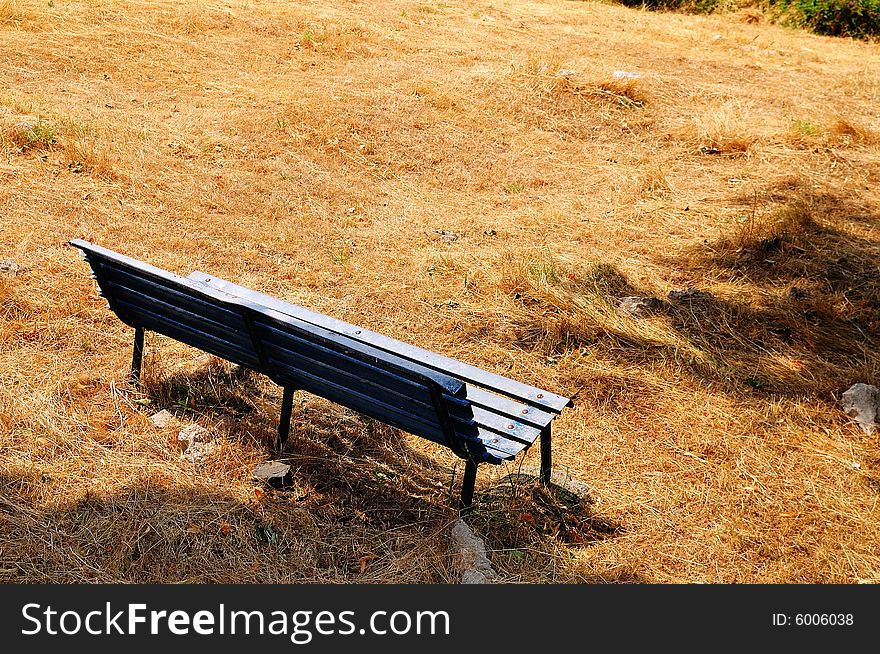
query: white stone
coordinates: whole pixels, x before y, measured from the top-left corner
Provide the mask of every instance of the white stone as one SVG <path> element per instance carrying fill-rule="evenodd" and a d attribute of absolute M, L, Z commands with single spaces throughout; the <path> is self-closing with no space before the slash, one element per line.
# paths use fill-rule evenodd
<path fill-rule="evenodd" d="M 198 424 L 193 424 L 183 429 L 179 432 L 178 439 L 186 448 L 190 447 L 195 444 L 208 442 L 213 439 L 213 435 L 210 431 Z"/>
<path fill-rule="evenodd" d="M 167 410 L 163 410 L 150 417 L 150 420 L 157 429 L 164 429 L 174 424 L 178 420 Z"/>
<path fill-rule="evenodd" d="M 487 558 L 484 542 L 478 537 L 473 532 L 463 520 L 459 519 L 453 526 L 451 532 L 453 541 L 455 560 L 455 568 L 461 575 L 461 584 L 479 584 L 492 583 L 498 580 L 498 575 Z"/>
<path fill-rule="evenodd" d="M 629 296 L 616 298 L 617 307 L 621 312 L 636 318 L 643 317 L 660 310 L 663 306 L 663 302 L 657 298 L 651 297 Z"/>
<path fill-rule="evenodd" d="M 870 435 L 880 429 L 880 387 L 862 383 L 856 383 L 843 393 L 841 399 L 841 407 L 848 416 L 852 417 L 865 433 Z"/>
<path fill-rule="evenodd" d="M 10 277 L 14 277 L 18 274 L 19 268 L 18 264 L 11 260 L 2 260 L 0 263 L 0 276 Z"/>
<path fill-rule="evenodd" d="M 213 452 L 216 446 L 214 443 L 208 442 L 194 444 L 181 454 L 181 458 L 189 461 L 194 464 L 200 464 Z"/>

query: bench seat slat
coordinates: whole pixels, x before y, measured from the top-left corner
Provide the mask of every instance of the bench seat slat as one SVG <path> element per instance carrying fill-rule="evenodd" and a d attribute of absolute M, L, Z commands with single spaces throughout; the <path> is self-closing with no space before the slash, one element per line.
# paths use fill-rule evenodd
<path fill-rule="evenodd" d="M 258 321 L 261 339 L 271 357 L 277 357 L 302 369 L 308 369 L 316 365 L 322 366 L 326 374 L 333 374 L 338 382 L 342 374 L 354 387 L 366 385 L 380 394 L 390 391 L 401 396 L 403 402 L 416 401 L 426 405 L 433 411 L 427 392 L 417 384 L 401 378 L 370 364 L 341 356 L 339 352 L 310 342 L 306 339 Z M 469 412 L 462 417 L 469 418 L 472 410 L 474 422 L 490 430 L 530 445 L 539 435 L 540 429 L 522 422 L 519 415 L 511 416 L 498 411 L 494 406 L 488 409 L 470 405 L 465 401 L 463 405 Z M 453 402 L 449 407 L 450 415 L 463 415 L 456 411 L 457 405 Z M 528 410 L 527 405 L 514 403 L 521 410 Z M 502 401 L 501 396 L 487 393 Z M 291 344 L 296 346 L 297 352 L 292 351 Z M 447 397 L 447 402 L 453 398 Z"/>
<path fill-rule="evenodd" d="M 308 392 L 312 393 L 365 415 L 412 434 L 428 439 L 441 445 L 448 446 L 442 433 L 435 420 L 428 422 L 413 413 L 408 409 L 402 410 L 398 407 L 384 403 L 351 391 L 310 373 L 297 368 L 293 372 L 297 386 Z M 499 434 L 480 427 L 476 436 L 484 445 L 486 452 L 482 458 L 483 462 L 496 464 L 513 458 L 529 446 L 524 443 L 506 438 Z"/>
<path fill-rule="evenodd" d="M 197 271 L 189 275 L 189 279 L 261 304 L 276 311 L 351 337 L 425 366 L 454 376 L 462 380 L 518 399 L 529 404 L 557 413 L 571 404 L 570 400 L 557 394 L 478 368 L 450 358 L 309 310 L 201 272 Z"/>
<path fill-rule="evenodd" d="M 485 390 L 468 383 L 465 397 L 476 407 L 481 407 L 523 423 L 527 424 L 540 430 L 549 425 L 557 415 L 540 409 Z"/>
<path fill-rule="evenodd" d="M 481 429 L 479 433 L 479 438 L 483 443 L 490 457 L 486 462 L 497 464 L 514 458 L 521 452 L 528 448 L 523 443 L 505 438 L 498 434 Z"/>
<path fill-rule="evenodd" d="M 117 300 L 129 314 L 137 315 L 139 324 L 146 329 L 160 333 L 219 357 L 256 370 L 260 369 L 259 361 L 252 350 L 246 350 L 235 344 L 176 321 L 174 319 L 159 315 L 140 306 L 132 304 L 121 298 Z"/>
<path fill-rule="evenodd" d="M 511 439 L 520 441 L 527 445 L 531 445 L 540 434 L 540 429 L 522 423 L 484 408 L 472 405 L 473 420 L 481 427 Z"/>
<path fill-rule="evenodd" d="M 423 387 L 369 364 L 344 357 L 340 353 L 313 343 L 288 332 L 283 332 L 258 321 L 261 339 L 267 354 L 275 364 L 284 363 L 292 370 L 319 370 L 321 377 L 371 396 L 376 397 L 401 408 L 417 405 L 418 413 L 429 419 L 436 415 L 428 393 Z M 450 414 L 455 420 L 456 431 L 462 435 L 474 434 L 474 428 L 467 424 L 472 419 L 478 425 L 505 437 L 531 445 L 539 435 L 540 430 L 493 411 L 470 405 L 465 401 L 445 395 Z"/>

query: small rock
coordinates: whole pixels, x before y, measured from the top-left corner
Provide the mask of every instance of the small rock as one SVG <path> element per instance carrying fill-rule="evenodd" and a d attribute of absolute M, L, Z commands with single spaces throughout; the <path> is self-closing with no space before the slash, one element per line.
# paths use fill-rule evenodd
<path fill-rule="evenodd" d="M 214 443 L 206 442 L 194 444 L 181 454 L 181 458 L 185 459 L 195 464 L 200 464 L 213 452 L 216 447 Z"/>
<path fill-rule="evenodd" d="M 178 420 L 167 410 L 163 410 L 150 417 L 150 420 L 157 429 L 165 429 L 173 424 Z"/>
<path fill-rule="evenodd" d="M 0 263 L 0 276 L 5 277 L 14 277 L 18 274 L 19 268 L 18 264 L 11 260 L 2 260 Z"/>
<path fill-rule="evenodd" d="M 446 230 L 433 230 L 439 237 L 440 242 L 445 243 L 451 243 L 459 239 L 459 235 L 454 232 Z"/>
<path fill-rule="evenodd" d="M 616 298 L 617 307 L 620 311 L 633 317 L 643 317 L 658 311 L 663 308 L 663 303 L 660 299 L 652 297 L 628 296 Z"/>
<path fill-rule="evenodd" d="M 616 70 L 612 72 L 612 77 L 616 79 L 638 79 L 642 77 L 640 73 L 631 72 L 620 70 Z"/>
<path fill-rule="evenodd" d="M 277 461 L 271 461 L 262 463 L 255 467 L 252 474 L 253 480 L 265 483 L 275 488 L 280 488 L 291 485 L 292 479 L 291 466 Z"/>
<path fill-rule="evenodd" d="M 178 435 L 178 440 L 183 447 L 187 451 L 191 449 L 197 445 L 206 444 L 213 439 L 213 434 L 205 428 L 197 424 L 193 424 L 180 431 Z"/>
<path fill-rule="evenodd" d="M 492 583 L 498 580 L 499 576 L 493 568 L 487 557 L 484 542 L 478 537 L 473 532 L 463 520 L 458 519 L 452 528 L 451 533 L 455 558 L 455 568 L 461 575 L 461 584 L 481 584 Z"/>
<path fill-rule="evenodd" d="M 577 75 L 577 71 L 569 69 L 561 69 L 556 72 L 558 77 L 568 77 Z"/>
<path fill-rule="evenodd" d="M 880 387 L 862 383 L 856 383 L 842 394 L 841 403 L 842 409 L 848 416 L 852 417 L 864 432 L 869 435 L 874 434 L 880 427 Z"/>
<path fill-rule="evenodd" d="M 689 288 L 682 290 L 673 290 L 668 293 L 668 297 L 671 301 L 678 302 L 686 302 L 713 300 L 714 296 L 710 293 L 693 288 Z"/>

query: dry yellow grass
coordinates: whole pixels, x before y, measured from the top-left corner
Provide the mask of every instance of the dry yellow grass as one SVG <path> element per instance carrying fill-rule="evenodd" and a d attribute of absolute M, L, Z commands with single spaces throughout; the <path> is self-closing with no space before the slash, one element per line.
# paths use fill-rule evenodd
<path fill-rule="evenodd" d="M 0 284 L 0 582 L 132 581 L 448 581 L 454 579 L 446 543 L 453 459 L 445 452 L 310 396 L 297 403 L 290 451 L 296 486 L 285 493 L 254 493 L 249 470 L 267 455 L 279 399 L 278 390 L 164 338 L 149 336 L 146 386 L 138 391 L 124 382 L 131 335 L 96 296 L 85 266 L 64 242 L 79 236 L 176 272 L 206 271 L 575 398 L 576 406 L 556 422 L 555 461 L 591 486 L 589 506 L 569 506 L 528 486 L 507 494 L 483 470 L 472 524 L 487 539 L 493 561 L 507 580 L 534 582 L 872 582 L 880 580 L 880 439 L 863 435 L 836 407 L 840 392 L 856 381 L 880 384 L 880 191 L 880 46 L 830 39 L 729 17 L 656 14 L 590 2 L 350 2 L 333 8 L 319 2 L 8 0 L 0 3 L 0 259 L 14 259 L 22 270 Z M 201 469 L 180 460 L 174 430 L 157 431 L 147 419 L 159 407 L 215 430 L 218 447 Z M 615 311 L 614 296 L 665 293 L 690 286 L 713 294 L 714 300 L 674 303 L 647 319 L 631 319 Z M 433 230 L 455 231 L 459 239 L 441 243 Z"/>

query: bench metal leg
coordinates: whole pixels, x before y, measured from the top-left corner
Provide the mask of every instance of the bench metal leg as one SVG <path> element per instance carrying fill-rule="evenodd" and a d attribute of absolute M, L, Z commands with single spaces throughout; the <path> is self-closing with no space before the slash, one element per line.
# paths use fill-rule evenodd
<path fill-rule="evenodd" d="M 135 327 L 133 354 L 131 368 L 131 377 L 137 383 L 140 379 L 142 365 L 144 345 L 144 329 L 141 327 Z"/>
<path fill-rule="evenodd" d="M 295 389 L 291 387 L 284 387 L 282 400 L 280 420 L 278 428 L 278 434 L 276 448 L 279 452 L 284 448 L 289 435 Z"/>
<path fill-rule="evenodd" d="M 541 461 L 540 480 L 543 485 L 549 486 L 551 481 L 552 467 L 551 440 L 551 426 L 547 425 L 540 433 L 540 445 Z"/>
<path fill-rule="evenodd" d="M 478 464 L 471 459 L 467 459 L 466 463 L 461 492 L 460 508 L 462 512 L 468 511 L 472 508 L 473 502 L 473 496 Z"/>

